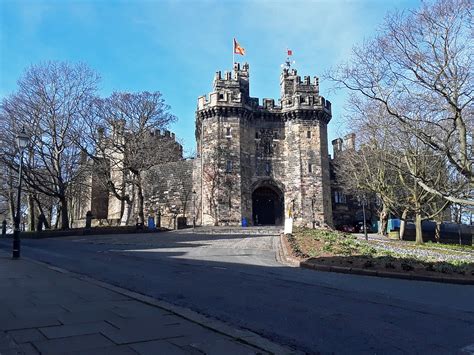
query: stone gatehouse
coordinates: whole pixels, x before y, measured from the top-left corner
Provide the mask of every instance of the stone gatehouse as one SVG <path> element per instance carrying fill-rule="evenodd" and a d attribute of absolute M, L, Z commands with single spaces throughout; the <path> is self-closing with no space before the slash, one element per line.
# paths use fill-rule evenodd
<path fill-rule="evenodd" d="M 327 125 L 331 118 L 331 103 L 319 94 L 319 79 L 306 76 L 302 80 L 295 69 L 284 67 L 280 79 L 280 97 L 278 105 L 273 99 L 265 99 L 260 103 L 258 98 L 249 97 L 249 66 L 236 63 L 232 72 L 217 72 L 214 77 L 213 90 L 208 96 L 199 97 L 196 118 L 197 154 L 193 184 L 198 207 L 196 211 L 198 223 L 205 225 L 239 225 L 245 218 L 250 225 L 263 225 L 282 224 L 286 216 L 292 214 L 295 224 L 308 226 L 324 224 L 332 225 L 332 216 L 327 131 Z"/>
<path fill-rule="evenodd" d="M 283 68 L 280 78 L 280 98 L 277 103 L 272 99 L 260 100 L 249 95 L 249 65 L 235 63 L 233 70 L 223 74 L 216 72 L 213 83 L 213 91 L 207 96 L 199 97 L 195 120 L 195 130 L 197 145 L 196 158 L 184 159 L 180 148 L 173 161 L 155 166 L 145 177 L 145 214 L 154 218 L 162 226 L 170 228 L 177 227 L 177 218 L 186 219 L 187 224 L 206 225 L 240 225 L 244 219 L 248 225 L 282 225 L 286 216 L 292 216 L 297 226 L 333 225 L 327 133 L 327 125 L 331 119 L 331 103 L 319 94 L 319 78 L 306 76 L 302 79 L 289 64 Z M 102 210 L 96 212 L 95 217 L 112 224 L 120 222 L 117 211 L 124 210 L 110 193 L 107 202 L 100 204 Z M 84 205 L 96 211 L 93 197 Z M 84 217 L 76 217 L 76 221 L 81 221 Z"/>

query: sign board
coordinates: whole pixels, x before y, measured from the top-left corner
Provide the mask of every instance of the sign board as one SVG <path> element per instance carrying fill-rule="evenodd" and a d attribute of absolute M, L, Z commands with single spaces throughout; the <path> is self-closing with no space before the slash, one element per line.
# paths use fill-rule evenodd
<path fill-rule="evenodd" d="M 284 230 L 284 234 L 292 234 L 293 220 L 293 218 L 291 217 L 285 219 Z"/>

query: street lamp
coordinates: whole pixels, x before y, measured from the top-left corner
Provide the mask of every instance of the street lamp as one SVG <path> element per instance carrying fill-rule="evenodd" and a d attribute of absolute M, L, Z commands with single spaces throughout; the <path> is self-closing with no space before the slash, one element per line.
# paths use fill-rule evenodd
<path fill-rule="evenodd" d="M 196 192 L 194 189 L 192 193 L 193 199 L 193 229 L 195 228 L 196 224 Z"/>
<path fill-rule="evenodd" d="M 20 159 L 18 183 L 17 202 L 17 208 L 15 220 L 13 240 L 13 247 L 12 258 L 17 260 L 20 256 L 20 228 L 21 210 L 20 206 L 21 202 L 22 176 L 23 162 L 23 155 L 24 149 L 28 146 L 29 140 L 29 136 L 26 134 L 24 126 L 20 133 L 16 137 L 17 144 L 20 154 Z"/>
<path fill-rule="evenodd" d="M 316 197 L 314 192 L 311 200 L 312 214 L 312 228 L 315 229 L 315 224 L 316 226 L 315 219 L 315 213 L 314 213 Z"/>

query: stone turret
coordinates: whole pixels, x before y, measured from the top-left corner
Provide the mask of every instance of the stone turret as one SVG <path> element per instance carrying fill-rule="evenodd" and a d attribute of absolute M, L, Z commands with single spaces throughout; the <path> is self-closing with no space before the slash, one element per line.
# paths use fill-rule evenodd
<path fill-rule="evenodd" d="M 331 110 L 331 103 L 327 101 L 321 96 L 319 96 L 319 79 L 315 76 L 312 82 L 309 76 L 304 76 L 303 81 L 295 69 L 284 68 L 280 78 L 280 100 L 282 105 L 282 109 L 286 110 L 301 109 L 323 108 L 330 116 Z"/>
<path fill-rule="evenodd" d="M 344 136 L 343 150 L 354 150 L 355 148 L 355 140 L 356 136 L 355 133 L 351 133 Z"/>
<path fill-rule="evenodd" d="M 340 154 L 342 151 L 343 145 L 343 141 L 341 138 L 337 138 L 333 140 L 332 139 L 333 153 L 334 158 L 337 158 Z"/>
<path fill-rule="evenodd" d="M 258 105 L 258 99 L 250 98 L 249 93 L 249 67 L 247 63 L 240 66 L 240 63 L 235 63 L 232 72 L 226 72 L 222 75 L 221 71 L 217 71 L 214 78 L 213 87 L 213 92 L 209 93 L 209 98 L 202 96 L 198 98 L 198 111 L 208 107 L 219 106 L 253 106 Z"/>

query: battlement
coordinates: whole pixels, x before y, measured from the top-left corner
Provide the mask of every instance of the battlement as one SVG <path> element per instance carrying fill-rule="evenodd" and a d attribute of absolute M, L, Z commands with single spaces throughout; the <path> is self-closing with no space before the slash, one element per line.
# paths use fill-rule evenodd
<path fill-rule="evenodd" d="M 223 107 L 240 107 L 252 110 L 257 109 L 261 111 L 267 110 L 271 112 L 285 112 L 293 110 L 320 110 L 331 116 L 331 103 L 319 95 L 319 78 L 314 76 L 312 81 L 310 76 L 304 76 L 302 80 L 296 69 L 284 68 L 280 78 L 281 93 L 279 101 L 279 104 L 275 104 L 275 100 L 266 98 L 262 102 L 260 106 L 258 98 L 249 97 L 249 67 L 247 63 L 241 65 L 235 62 L 233 72 L 224 72 L 224 76 L 219 70 L 215 73 L 213 85 L 213 91 L 208 96 L 204 95 L 198 98 L 197 110 L 200 111 L 209 108 L 218 106 Z"/>
<path fill-rule="evenodd" d="M 182 147 L 180 143 L 176 141 L 176 138 L 175 133 L 171 132 L 168 130 L 161 131 L 160 129 L 156 129 L 154 130 L 150 130 L 150 136 L 159 139 L 166 139 L 171 142 L 174 142 L 179 148 L 182 152 Z"/>

